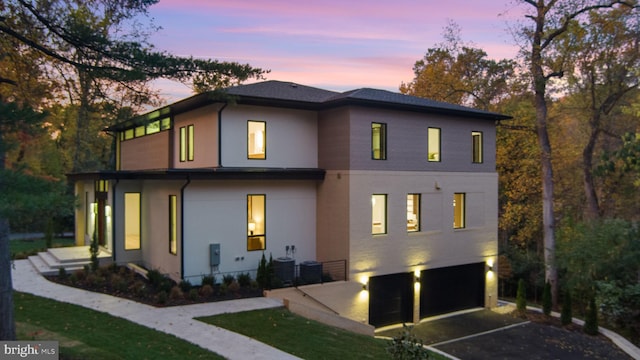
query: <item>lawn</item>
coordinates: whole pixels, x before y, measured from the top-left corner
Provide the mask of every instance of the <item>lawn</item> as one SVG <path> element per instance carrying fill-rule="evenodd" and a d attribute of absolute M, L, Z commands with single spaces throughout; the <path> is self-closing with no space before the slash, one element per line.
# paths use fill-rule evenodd
<path fill-rule="evenodd" d="M 39 252 L 47 250 L 45 238 L 39 239 L 19 239 L 10 241 L 10 253 L 12 254 L 12 258 L 19 259 L 24 259 Z M 75 239 L 71 238 L 53 238 L 52 247 L 60 247 L 73 246 L 75 243 Z"/>
<path fill-rule="evenodd" d="M 171 335 L 156 331 L 120 318 L 85 308 L 24 293 L 14 292 L 15 315 L 18 340 L 46 340 L 59 341 L 60 359 L 224 359 L 218 355 Z"/>

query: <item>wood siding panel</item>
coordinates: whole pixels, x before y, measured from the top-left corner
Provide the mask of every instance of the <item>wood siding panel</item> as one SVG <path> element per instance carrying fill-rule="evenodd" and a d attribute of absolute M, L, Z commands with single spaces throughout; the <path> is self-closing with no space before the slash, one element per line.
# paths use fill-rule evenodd
<path fill-rule="evenodd" d="M 161 169 L 165 169 L 169 167 L 169 141 L 170 131 L 164 131 L 158 133 L 120 142 L 121 144 L 121 157 L 120 162 L 121 166 L 121 170 L 138 170 Z"/>

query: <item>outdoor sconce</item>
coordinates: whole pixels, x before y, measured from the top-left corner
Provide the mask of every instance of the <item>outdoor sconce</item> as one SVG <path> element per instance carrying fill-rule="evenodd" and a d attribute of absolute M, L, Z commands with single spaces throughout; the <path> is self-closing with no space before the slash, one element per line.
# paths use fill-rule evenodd
<path fill-rule="evenodd" d="M 494 266 L 493 260 L 488 260 L 487 259 L 486 264 L 488 268 L 487 272 L 493 272 L 493 264 Z"/>
<path fill-rule="evenodd" d="M 415 283 L 420 283 L 420 272 L 419 270 L 416 270 L 414 271 Z"/>

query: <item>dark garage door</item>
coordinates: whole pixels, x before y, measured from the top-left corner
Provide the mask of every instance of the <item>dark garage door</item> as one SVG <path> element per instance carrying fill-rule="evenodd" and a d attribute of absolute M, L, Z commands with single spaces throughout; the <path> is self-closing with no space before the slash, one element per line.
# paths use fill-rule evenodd
<path fill-rule="evenodd" d="M 409 273 L 396 274 L 373 277 L 369 279 L 369 323 L 375 327 L 379 327 L 393 324 L 409 322 L 413 322 L 413 274 Z"/>
<path fill-rule="evenodd" d="M 421 271 L 420 316 L 421 318 L 469 308 L 480 307 L 484 307 L 485 269 L 485 263 L 474 263 L 465 265 L 455 266 Z"/>

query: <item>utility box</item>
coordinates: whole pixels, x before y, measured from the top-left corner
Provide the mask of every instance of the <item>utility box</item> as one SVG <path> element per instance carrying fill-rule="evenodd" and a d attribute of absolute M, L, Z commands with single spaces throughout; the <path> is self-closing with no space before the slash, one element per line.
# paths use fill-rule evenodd
<path fill-rule="evenodd" d="M 322 263 L 314 261 L 305 261 L 300 264 L 300 278 L 303 283 L 308 284 L 313 284 L 322 282 Z"/>
<path fill-rule="evenodd" d="M 220 262 L 220 244 L 218 243 L 213 243 L 215 244 L 210 244 L 210 266 L 219 266 Z"/>
<path fill-rule="evenodd" d="M 283 285 L 288 286 L 292 285 L 294 280 L 295 272 L 295 260 L 291 258 L 285 257 L 280 257 L 273 260 L 273 267 L 275 276 L 282 281 Z"/>

